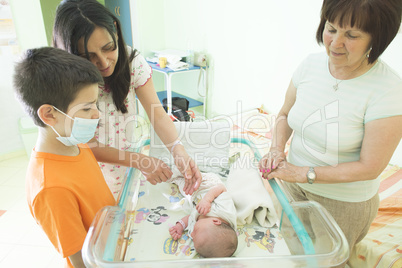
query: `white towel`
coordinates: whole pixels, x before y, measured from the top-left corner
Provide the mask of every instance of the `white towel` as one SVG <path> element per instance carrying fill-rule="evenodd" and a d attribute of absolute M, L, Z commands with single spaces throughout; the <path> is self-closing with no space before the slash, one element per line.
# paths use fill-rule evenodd
<path fill-rule="evenodd" d="M 265 188 L 260 175 L 256 166 L 249 157 L 244 157 L 238 159 L 232 166 L 229 173 L 226 184 L 228 190 L 234 201 L 237 212 L 237 222 L 239 225 L 250 224 L 254 217 L 261 226 L 266 227 L 272 227 L 278 220 L 271 197 L 270 196 Z"/>
<path fill-rule="evenodd" d="M 187 69 L 189 68 L 189 64 L 185 62 L 179 61 L 174 63 L 169 63 L 168 62 L 167 67 L 174 71 L 177 71 Z"/>

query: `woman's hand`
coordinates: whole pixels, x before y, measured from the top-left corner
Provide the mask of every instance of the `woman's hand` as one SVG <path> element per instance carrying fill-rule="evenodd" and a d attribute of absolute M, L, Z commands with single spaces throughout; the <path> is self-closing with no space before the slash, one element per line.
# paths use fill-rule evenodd
<path fill-rule="evenodd" d="M 171 170 L 167 164 L 161 160 L 156 158 L 144 155 L 141 155 L 141 156 L 140 160 L 138 164 L 138 168 L 146 178 L 148 182 L 152 184 L 152 185 L 156 185 L 158 183 L 164 182 L 171 178 L 172 174 L 173 174 Z"/>
<path fill-rule="evenodd" d="M 193 159 L 189 156 L 185 150 L 183 145 L 179 144 L 174 148 L 172 153 L 176 165 L 179 170 L 182 174 L 186 181 L 183 189 L 186 194 L 190 195 L 197 190 L 200 185 L 202 178 L 201 174 Z"/>
<path fill-rule="evenodd" d="M 280 166 L 282 165 L 286 165 L 286 156 L 284 152 L 278 149 L 273 147 L 260 161 L 259 164 L 259 168 L 262 173 L 263 178 L 268 178 L 268 174 L 269 174 Z"/>
<path fill-rule="evenodd" d="M 279 163 L 279 165 L 275 169 L 268 173 L 265 173 L 264 176 L 267 179 L 278 178 L 284 181 L 294 183 L 307 183 L 307 176 L 306 176 L 309 169 L 309 167 L 302 167 L 293 165 L 286 161 Z"/>

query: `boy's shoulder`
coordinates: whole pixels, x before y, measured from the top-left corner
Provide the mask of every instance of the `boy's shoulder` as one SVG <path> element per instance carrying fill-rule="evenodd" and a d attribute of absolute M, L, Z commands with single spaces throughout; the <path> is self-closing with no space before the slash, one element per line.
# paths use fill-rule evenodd
<path fill-rule="evenodd" d="M 26 175 L 26 187 L 28 200 L 33 200 L 42 190 L 53 188 L 64 188 L 69 189 L 75 185 L 75 180 L 78 178 L 87 177 L 89 178 L 102 176 L 99 166 L 90 148 L 86 145 L 80 145 L 80 152 L 78 156 L 69 156 L 33 151 L 29 163 Z"/>

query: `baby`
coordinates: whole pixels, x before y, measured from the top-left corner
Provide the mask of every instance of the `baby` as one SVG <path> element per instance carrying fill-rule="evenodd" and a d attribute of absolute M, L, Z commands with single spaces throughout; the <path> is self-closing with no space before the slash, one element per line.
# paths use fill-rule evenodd
<path fill-rule="evenodd" d="M 191 213 L 180 220 L 174 226 L 169 229 L 170 234 L 174 240 L 178 240 L 182 235 L 183 231 L 187 228 L 189 236 L 193 239 L 195 249 L 197 253 L 206 258 L 215 257 L 229 257 L 233 255 L 237 248 L 238 241 L 236 231 L 236 210 L 232 199 L 218 175 L 211 173 L 202 173 L 202 181 L 198 190 L 193 193 L 191 197 L 192 205 L 192 209 Z M 175 183 L 184 197 L 183 189 L 185 180 L 179 172 L 174 172 L 173 177 L 166 182 Z"/>

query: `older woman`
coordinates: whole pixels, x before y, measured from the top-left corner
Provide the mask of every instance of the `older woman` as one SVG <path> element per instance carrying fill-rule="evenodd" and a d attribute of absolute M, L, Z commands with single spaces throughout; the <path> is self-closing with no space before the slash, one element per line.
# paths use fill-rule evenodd
<path fill-rule="evenodd" d="M 283 180 L 295 200 L 313 200 L 322 204 L 332 215 L 344 233 L 351 249 L 365 236 L 371 223 L 376 216 L 379 203 L 378 193 L 379 183 L 379 175 L 388 163 L 402 136 L 402 79 L 385 63 L 379 57 L 395 37 L 401 24 L 402 2 L 398 0 L 324 0 L 321 12 L 321 19 L 316 35 L 317 43 L 325 45 L 326 53 L 309 55 L 295 71 L 287 91 L 284 104 L 279 113 L 275 127 L 272 147 L 267 155 L 261 160 L 260 167 L 266 179 L 279 178 Z M 286 143 L 293 134 L 287 160 L 284 152 Z"/>

